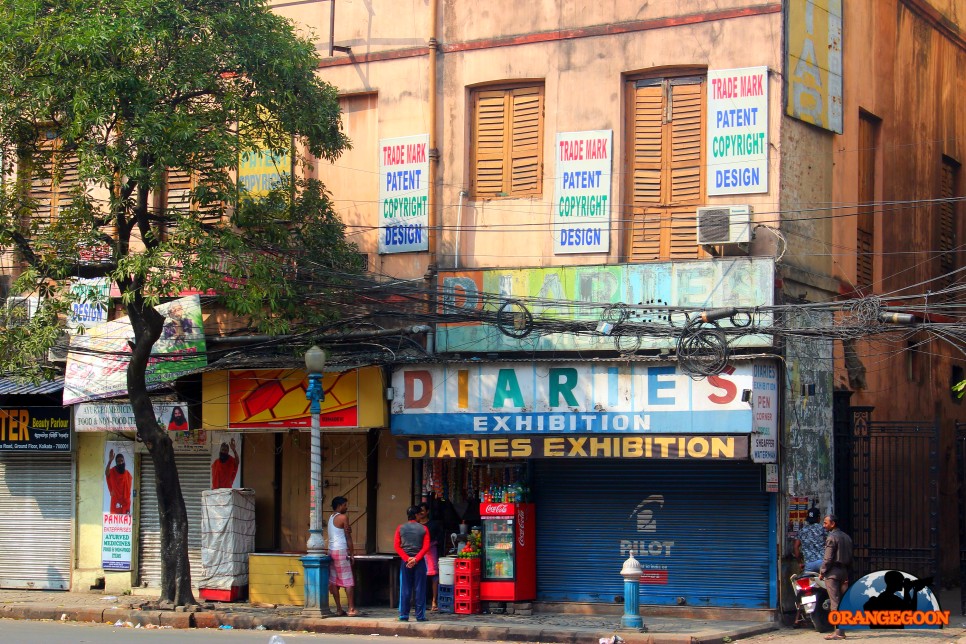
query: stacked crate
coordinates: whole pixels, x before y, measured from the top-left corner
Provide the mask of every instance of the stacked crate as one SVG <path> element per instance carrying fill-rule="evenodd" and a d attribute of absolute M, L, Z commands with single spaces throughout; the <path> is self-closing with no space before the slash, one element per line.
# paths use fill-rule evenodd
<path fill-rule="evenodd" d="M 454 612 L 458 614 L 476 614 L 481 612 L 480 589 L 481 572 L 480 559 L 457 559 L 455 563 L 454 578 Z"/>
<path fill-rule="evenodd" d="M 439 613 L 454 613 L 454 585 L 438 585 L 438 592 L 437 605 Z"/>

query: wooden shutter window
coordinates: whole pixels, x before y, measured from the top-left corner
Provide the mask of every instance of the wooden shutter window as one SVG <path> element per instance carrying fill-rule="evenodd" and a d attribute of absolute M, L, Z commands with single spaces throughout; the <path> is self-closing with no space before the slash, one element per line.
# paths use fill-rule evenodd
<path fill-rule="evenodd" d="M 473 150 L 473 193 L 476 198 L 516 197 L 539 195 L 542 189 L 543 106 L 543 87 L 521 87 L 508 89 L 490 89 L 477 91 L 474 95 Z"/>
<path fill-rule="evenodd" d="M 62 141 L 55 132 L 49 131 L 42 135 L 40 146 L 42 150 L 51 156 L 44 164 L 42 172 L 31 172 L 30 198 L 36 203 L 32 215 L 42 227 L 54 222 L 58 217 L 59 213 L 70 205 L 73 192 L 79 183 L 78 157 L 74 154 L 66 154 L 61 151 Z"/>
<path fill-rule="evenodd" d="M 876 182 L 875 171 L 876 131 L 878 123 L 873 116 L 862 113 L 859 122 L 859 148 L 857 197 L 860 205 L 857 209 L 856 228 L 856 287 L 861 290 L 872 292 L 874 279 L 875 237 L 875 186 Z"/>
<path fill-rule="evenodd" d="M 956 172 L 958 168 L 953 160 L 944 157 L 942 166 L 941 177 L 940 196 L 942 200 L 939 205 L 939 252 L 940 288 L 944 290 L 950 288 L 955 284 L 957 276 L 952 273 L 958 268 L 957 263 L 958 244 L 957 237 L 955 212 L 956 208 L 955 197 Z M 942 297 L 948 301 L 954 299 L 954 293 L 944 293 Z"/>
<path fill-rule="evenodd" d="M 704 133 L 704 77 L 649 79 L 632 82 L 629 110 L 632 120 L 628 128 L 631 135 L 628 143 L 631 150 L 629 174 L 632 219 L 628 228 L 628 261 L 647 261 L 693 259 L 707 255 L 696 243 L 696 209 L 702 202 L 704 190 L 703 147 Z"/>

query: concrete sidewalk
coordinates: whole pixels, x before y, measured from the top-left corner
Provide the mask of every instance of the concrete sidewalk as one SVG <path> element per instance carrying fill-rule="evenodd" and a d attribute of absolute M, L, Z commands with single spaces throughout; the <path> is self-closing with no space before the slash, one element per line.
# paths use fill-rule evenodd
<path fill-rule="evenodd" d="M 394 609 L 385 607 L 360 609 L 360 617 L 303 618 L 296 607 L 280 606 L 275 608 L 255 607 L 246 603 L 208 604 L 197 612 L 141 610 L 147 598 L 139 596 L 109 596 L 97 593 L 0 590 L 0 618 L 95 622 L 145 627 L 262 629 L 276 631 L 306 631 L 310 632 L 481 640 L 548 642 L 596 643 L 600 637 L 611 637 L 616 632 L 630 644 L 659 643 L 677 644 L 734 640 L 778 629 L 778 624 L 724 619 L 696 619 L 662 616 L 644 616 L 647 633 L 619 631 L 620 615 L 583 615 L 535 611 L 531 616 L 486 614 L 466 615 L 427 613 L 429 622 L 400 622 Z"/>

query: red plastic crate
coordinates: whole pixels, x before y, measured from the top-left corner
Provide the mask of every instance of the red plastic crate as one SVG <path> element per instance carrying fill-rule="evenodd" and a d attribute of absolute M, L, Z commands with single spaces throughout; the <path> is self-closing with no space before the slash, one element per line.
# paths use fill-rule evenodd
<path fill-rule="evenodd" d="M 480 601 L 480 589 L 479 584 L 471 586 L 461 586 L 457 585 L 454 589 L 454 599 L 457 601 Z"/>
<path fill-rule="evenodd" d="M 456 573 L 474 573 L 479 574 L 481 569 L 481 562 L 479 558 L 471 559 L 461 559 L 457 558 L 455 562 L 454 571 Z"/>
<path fill-rule="evenodd" d="M 244 599 L 247 594 L 247 586 L 233 586 L 229 589 L 213 589 L 205 588 L 199 589 L 199 594 L 201 598 L 208 601 L 229 602 L 235 602 Z"/>
<path fill-rule="evenodd" d="M 479 586 L 481 578 L 479 573 L 456 573 L 454 576 L 454 587 L 458 587 Z"/>
<path fill-rule="evenodd" d="M 470 600 L 461 600 L 457 599 L 454 603 L 454 612 L 457 614 L 477 614 L 481 612 L 481 604 L 479 600 L 472 601 Z"/>

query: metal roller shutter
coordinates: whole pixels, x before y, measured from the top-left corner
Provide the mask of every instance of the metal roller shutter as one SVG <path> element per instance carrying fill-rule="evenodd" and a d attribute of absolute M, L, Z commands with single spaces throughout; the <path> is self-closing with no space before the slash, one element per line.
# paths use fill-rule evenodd
<path fill-rule="evenodd" d="M 630 547 L 646 571 L 639 590 L 642 604 L 679 604 L 681 598 L 690 606 L 769 608 L 776 603 L 774 558 L 775 528 L 773 499 L 761 489 L 761 465 L 741 463 L 639 463 L 605 460 L 565 461 L 534 460 L 533 486 L 537 512 L 537 594 L 541 601 L 623 602 L 623 579 L 619 574 Z"/>
<path fill-rule="evenodd" d="M 68 590 L 70 586 L 71 562 L 71 524 L 73 491 L 71 454 L 43 456 L 7 455 L 0 454 L 0 587 L 54 590 Z"/>
<path fill-rule="evenodd" d="M 139 563 L 139 579 L 142 586 L 159 589 L 161 580 L 160 529 L 153 460 L 145 453 L 140 460 L 140 470 Z M 201 498 L 203 490 L 210 489 L 210 458 L 208 454 L 176 454 L 176 461 L 189 524 L 188 543 L 188 553 L 193 587 L 197 587 L 202 574 L 201 553 L 201 517 L 202 513 Z"/>

